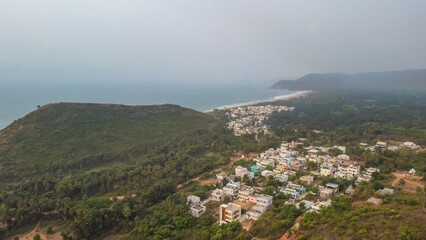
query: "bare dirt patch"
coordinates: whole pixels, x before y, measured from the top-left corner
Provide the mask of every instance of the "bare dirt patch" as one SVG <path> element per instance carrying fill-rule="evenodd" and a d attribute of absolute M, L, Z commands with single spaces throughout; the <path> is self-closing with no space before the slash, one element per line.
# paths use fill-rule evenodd
<path fill-rule="evenodd" d="M 35 234 L 39 234 L 42 240 L 62 240 L 63 238 L 60 233 L 61 233 L 61 230 L 57 227 L 53 227 L 54 234 L 46 234 L 48 227 L 49 226 L 42 226 L 39 221 L 32 231 L 28 233 L 25 233 L 14 236 L 10 236 L 9 239 L 14 239 L 14 237 L 18 236 L 20 240 L 32 240 Z"/>
<path fill-rule="evenodd" d="M 396 173 L 392 173 L 392 175 L 397 178 L 392 182 L 392 186 L 395 186 L 400 187 L 405 191 L 412 193 L 416 193 L 416 189 L 419 187 L 423 190 L 425 186 L 425 182 L 423 180 L 422 182 L 422 177 L 418 176 L 413 176 L 411 175 L 407 172 L 394 172 Z M 400 184 L 400 179 L 404 179 L 405 183 L 406 184 Z"/>

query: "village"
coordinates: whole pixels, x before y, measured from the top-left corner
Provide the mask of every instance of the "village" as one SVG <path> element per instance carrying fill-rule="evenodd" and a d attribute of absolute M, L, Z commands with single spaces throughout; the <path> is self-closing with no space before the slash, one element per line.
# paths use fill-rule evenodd
<path fill-rule="evenodd" d="M 306 146 L 301 142 L 283 142 L 278 149 L 270 149 L 253 158 L 240 157 L 245 161 L 246 168 L 239 165 L 232 168 L 231 174 L 223 172 L 216 173 L 216 189 L 212 191 L 210 197 L 201 202 L 201 198 L 193 195 L 187 197 L 190 212 L 194 217 L 199 217 L 208 210 L 206 204 L 210 202 L 220 202 L 219 208 L 213 210 L 219 224 L 224 224 L 236 221 L 242 222 L 243 227 L 249 228 L 253 222 L 259 219 L 274 202 L 274 196 L 283 199 L 288 199 L 284 204 L 293 204 L 304 211 L 318 211 L 323 207 L 329 206 L 332 202 L 331 197 L 338 195 L 352 194 L 359 183 L 368 182 L 373 178 L 375 173 L 380 173 L 379 168 L 365 168 L 356 160 L 347 155 L 345 146 L 322 147 Z M 392 145 L 380 141 L 373 145 L 360 143 L 360 147 L 368 149 L 374 152 L 377 148 L 385 148 L 394 151 L 402 147 L 414 150 L 420 147 L 412 142 L 405 142 L 398 146 Z M 335 179 L 342 179 L 351 183 L 344 187 L 332 182 L 321 184 L 323 176 Z M 383 196 L 393 194 L 395 190 L 388 188 L 379 189 L 376 193 Z M 366 201 L 376 205 L 381 203 L 382 199 L 372 196 Z M 265 183 L 272 181 L 279 183 L 272 188 Z M 411 169 L 408 174 L 415 175 L 415 169 Z M 330 154 L 337 152 L 341 154 Z"/>
<path fill-rule="evenodd" d="M 268 131 L 268 126 L 264 122 L 268 115 L 272 114 L 274 112 L 288 111 L 292 111 L 296 108 L 292 107 L 282 106 L 276 106 L 269 105 L 265 106 L 254 106 L 240 107 L 228 109 L 230 111 L 226 113 L 230 119 L 228 125 L 228 129 L 233 130 L 234 134 L 238 136 L 245 134 L 256 134 L 262 131 L 266 134 Z"/>

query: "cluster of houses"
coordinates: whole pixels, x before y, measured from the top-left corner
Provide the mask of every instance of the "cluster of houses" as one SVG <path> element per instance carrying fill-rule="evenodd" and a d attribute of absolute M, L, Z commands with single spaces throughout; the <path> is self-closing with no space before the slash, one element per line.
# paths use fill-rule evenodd
<path fill-rule="evenodd" d="M 220 215 L 219 219 L 221 224 L 230 222 L 238 220 L 238 221 L 242 221 L 245 219 L 252 220 L 256 220 L 266 211 L 268 207 L 272 205 L 273 197 L 269 195 L 263 194 L 258 194 L 264 189 L 259 187 L 252 187 L 230 180 L 222 189 L 218 188 L 213 191 L 210 198 L 211 201 L 223 201 L 228 198 L 229 203 L 220 205 L 219 210 Z M 241 215 L 241 206 L 235 202 L 242 203 L 250 203 L 253 205 L 245 214 Z M 223 173 L 217 175 L 218 182 L 222 182 L 223 178 Z M 232 176 L 226 176 L 227 181 Z"/>
<path fill-rule="evenodd" d="M 400 149 L 401 147 L 405 147 L 411 150 L 416 150 L 420 148 L 420 146 L 412 142 L 408 141 L 402 143 L 398 145 L 388 144 L 387 142 L 383 141 L 379 141 L 374 145 L 370 145 L 366 143 L 359 143 L 360 147 L 362 147 L 368 149 L 373 152 L 375 151 L 375 148 L 386 148 L 392 151 L 396 151 Z"/>
<path fill-rule="evenodd" d="M 371 180 L 375 172 L 381 173 L 378 168 L 368 168 L 363 170 L 346 152 L 346 147 L 342 146 L 324 147 L 305 146 L 299 142 L 284 142 L 276 149 L 268 149 L 257 157 L 253 158 L 254 164 L 247 168 L 240 166 L 235 166 L 235 175 L 228 175 L 223 172 L 218 173 L 216 177 L 219 184 L 224 187 L 213 190 L 208 200 L 228 203 L 219 205 L 219 223 L 228 223 L 234 221 L 257 220 L 273 203 L 273 196 L 262 194 L 264 188 L 248 186 L 239 181 L 240 179 L 245 181 L 260 177 L 271 178 L 281 182 L 280 187 L 275 188 L 275 194 L 280 192 L 286 195 L 289 199 L 285 204 L 295 204 L 298 208 L 303 205 L 305 211 L 318 211 L 322 207 L 331 205 L 331 196 L 345 194 L 350 194 L 355 191 L 352 185 L 343 192 L 339 192 L 340 186 L 334 183 L 328 183 L 323 186 L 314 183 L 315 177 L 327 176 L 349 180 L 356 180 L 355 184 L 362 182 L 367 182 Z M 193 196 L 189 201 L 191 214 L 197 217 L 206 211 L 199 198 Z M 319 189 L 309 193 L 317 196 L 316 202 L 305 200 L 307 190 L 306 186 L 311 186 Z M 385 188 L 376 192 L 381 195 L 392 194 L 394 190 Z M 320 169 L 309 169 L 309 162 L 314 162 Z M 243 203 L 250 203 L 243 208 L 247 211 L 242 214 Z M 331 149 L 336 156 L 328 155 Z M 403 144 L 408 147 L 413 145 Z"/>
<path fill-rule="evenodd" d="M 264 122 L 268 115 L 272 114 L 274 112 L 289 111 L 293 111 L 295 107 L 280 106 L 276 106 L 269 105 L 265 106 L 249 106 L 245 107 L 231 108 L 227 114 L 231 120 L 228 124 L 228 128 L 233 130 L 235 135 L 239 136 L 245 134 L 256 134 L 261 131 L 268 134 L 268 126 L 264 124 Z"/>

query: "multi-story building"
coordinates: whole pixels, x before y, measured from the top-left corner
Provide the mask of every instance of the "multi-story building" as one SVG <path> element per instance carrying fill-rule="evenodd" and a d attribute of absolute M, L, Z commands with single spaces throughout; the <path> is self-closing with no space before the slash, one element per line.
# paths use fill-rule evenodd
<path fill-rule="evenodd" d="M 314 180 L 314 177 L 312 176 L 306 175 L 308 176 L 304 176 L 300 177 L 300 179 L 303 183 L 304 182 L 309 185 L 310 184 L 312 184 Z"/>
<path fill-rule="evenodd" d="M 323 176 L 329 176 L 333 174 L 333 170 L 332 166 L 324 164 L 322 165 L 320 165 L 320 175 Z"/>
<path fill-rule="evenodd" d="M 211 195 L 211 200 L 214 201 L 222 201 L 224 198 L 225 193 L 224 192 L 222 189 L 217 189 L 213 190 L 213 191 Z"/>
<path fill-rule="evenodd" d="M 230 204 L 221 204 L 219 208 L 219 219 L 221 224 L 223 223 L 227 223 L 239 220 L 239 219 L 241 216 L 241 206 L 233 203 L 228 203 Z"/>
<path fill-rule="evenodd" d="M 249 197 L 254 194 L 254 189 L 250 187 L 246 186 L 242 188 L 241 188 L 238 193 L 238 199 L 242 202 L 249 202 Z"/>
<path fill-rule="evenodd" d="M 194 216 L 195 217 L 200 217 L 205 211 L 206 213 L 206 207 L 199 203 L 200 204 L 194 204 L 190 205 L 189 210 L 190 214 Z"/>
<path fill-rule="evenodd" d="M 306 192 L 306 188 L 304 186 L 296 184 L 289 182 L 286 187 L 292 189 L 296 190 L 297 191 L 301 194 L 305 193 Z"/>
<path fill-rule="evenodd" d="M 375 172 L 376 172 L 380 173 L 380 169 L 376 168 L 375 168 L 369 167 L 371 168 L 367 168 L 366 171 L 367 175 L 371 175 L 370 176 Z"/>
<path fill-rule="evenodd" d="M 223 186 L 223 191 L 225 195 L 232 197 L 236 197 L 238 192 L 239 191 L 235 188 L 233 188 L 226 186 L 224 188 Z"/>
<path fill-rule="evenodd" d="M 191 195 L 187 197 L 187 203 L 189 206 L 189 213 L 195 217 L 199 217 L 206 211 L 206 207 L 202 205 L 202 204 L 199 197 L 192 195 Z"/>
<path fill-rule="evenodd" d="M 273 197 L 269 195 L 263 194 L 261 194 L 257 196 L 257 205 L 264 206 L 262 207 L 267 207 L 271 205 L 272 205 L 273 199 Z"/>
<path fill-rule="evenodd" d="M 353 178 L 353 177 L 361 175 L 360 174 L 360 166 L 346 165 L 339 165 L 338 170 L 338 171 L 350 176 Z"/>
<path fill-rule="evenodd" d="M 297 191 L 293 189 L 289 188 L 281 188 L 283 189 L 279 190 L 285 194 L 289 195 L 293 198 L 298 198 L 300 197 L 300 193 Z"/>
<path fill-rule="evenodd" d="M 275 179 L 281 182 L 287 182 L 288 180 L 288 175 L 282 174 L 278 174 L 274 176 Z"/>

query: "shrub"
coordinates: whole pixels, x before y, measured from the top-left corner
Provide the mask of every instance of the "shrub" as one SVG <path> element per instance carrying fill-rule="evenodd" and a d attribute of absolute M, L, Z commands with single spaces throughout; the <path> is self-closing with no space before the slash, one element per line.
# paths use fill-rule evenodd
<path fill-rule="evenodd" d="M 407 204 L 411 206 L 417 205 L 419 202 L 419 198 L 407 198 L 406 201 Z"/>

